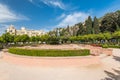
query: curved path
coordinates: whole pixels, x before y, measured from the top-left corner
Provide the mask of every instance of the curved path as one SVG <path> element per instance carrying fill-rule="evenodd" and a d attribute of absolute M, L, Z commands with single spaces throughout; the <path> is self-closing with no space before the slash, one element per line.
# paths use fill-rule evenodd
<path fill-rule="evenodd" d="M 90 56 L 86 57 L 73 57 L 59 58 L 44 58 L 28 57 L 24 57 L 7 53 L 4 53 L 2 58 L 0 58 L 0 80 L 99 80 L 103 79 L 108 75 L 103 71 L 105 70 L 113 72 L 111 68 L 117 68 L 120 66 L 119 57 L 120 57 L 119 52 L 120 50 L 118 49 L 114 49 L 113 52 L 113 56 L 109 56 L 104 58 L 94 57 Z M 117 59 L 114 58 L 118 57 L 117 58 Z"/>
<path fill-rule="evenodd" d="M 13 63 L 17 65 L 31 66 L 36 67 L 74 67 L 72 66 L 77 67 L 86 66 L 93 65 L 97 65 L 101 64 L 100 61 L 101 60 L 97 57 L 93 56 L 87 56 L 73 57 L 34 57 L 26 56 L 22 56 L 11 54 L 6 52 L 6 53 L 3 54 L 3 56 L 2 60 L 3 60 L 9 63 Z"/>

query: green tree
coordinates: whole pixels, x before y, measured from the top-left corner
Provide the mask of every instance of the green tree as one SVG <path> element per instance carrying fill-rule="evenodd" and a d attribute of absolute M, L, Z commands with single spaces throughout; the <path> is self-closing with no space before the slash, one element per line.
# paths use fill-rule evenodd
<path fill-rule="evenodd" d="M 14 42 L 16 43 L 21 42 L 21 37 L 22 36 L 18 35 L 14 37 Z"/>
<path fill-rule="evenodd" d="M 100 33 L 99 21 L 98 20 L 95 16 L 94 18 L 93 25 L 93 33 L 97 34 Z"/>
<path fill-rule="evenodd" d="M 60 36 L 64 36 L 64 35 L 66 31 L 63 27 L 60 32 Z"/>
<path fill-rule="evenodd" d="M 93 33 L 92 22 L 91 16 L 90 15 L 86 21 L 85 20 L 86 32 L 88 34 L 92 34 Z"/>
<path fill-rule="evenodd" d="M 40 38 L 42 42 L 48 42 L 50 36 L 48 35 L 50 34 L 44 34 L 46 35 L 42 35 Z"/>
<path fill-rule="evenodd" d="M 66 30 L 69 34 L 70 30 L 69 24 L 66 29 Z"/>
<path fill-rule="evenodd" d="M 77 32 L 77 36 L 82 35 L 86 34 L 85 33 L 85 28 L 82 23 L 80 23 L 78 24 L 79 28 Z"/>
<path fill-rule="evenodd" d="M 30 37 L 30 41 L 32 42 L 36 42 L 37 40 L 35 36 L 31 36 L 33 37 Z"/>
<path fill-rule="evenodd" d="M 108 40 L 112 38 L 112 37 L 111 33 L 107 32 L 108 33 L 103 33 L 103 35 L 104 35 L 106 40 Z"/>
<path fill-rule="evenodd" d="M 117 40 L 118 45 L 120 41 L 120 31 L 117 31 L 113 33 L 112 37 Z"/>
<path fill-rule="evenodd" d="M 95 35 L 96 40 L 101 41 L 101 40 L 105 40 L 105 36 L 101 33 Z"/>
<path fill-rule="evenodd" d="M 72 42 L 71 43 L 75 41 L 80 41 L 78 37 L 79 36 L 72 36 L 68 39 Z"/>
<path fill-rule="evenodd" d="M 3 42 L 6 43 L 10 43 L 14 42 L 14 36 L 8 33 L 6 33 L 2 35 Z"/>
<path fill-rule="evenodd" d="M 52 37 L 49 37 L 47 42 L 50 44 L 59 44 L 59 37 L 54 36 L 50 36 Z"/>
<path fill-rule="evenodd" d="M 119 26 L 120 21 L 119 23 L 120 17 L 120 12 L 118 10 L 117 12 L 111 13 L 107 13 L 103 18 L 101 22 L 101 31 L 103 32 L 110 31 L 108 32 L 113 32 L 120 29 L 120 24 Z"/>
<path fill-rule="evenodd" d="M 120 40 L 120 31 L 117 31 L 113 33 L 113 38 L 119 38 Z"/>
<path fill-rule="evenodd" d="M 22 35 L 20 36 L 21 42 L 26 43 L 24 42 L 29 42 L 30 39 L 28 35 Z"/>
<path fill-rule="evenodd" d="M 30 41 L 33 42 L 39 42 L 40 40 L 40 36 L 32 36 L 31 38 L 30 36 Z"/>
<path fill-rule="evenodd" d="M 0 37 L 0 49 L 4 48 L 3 47 L 3 40 L 1 36 Z"/>
<path fill-rule="evenodd" d="M 69 39 L 69 37 L 65 36 L 61 36 L 60 38 L 62 42 L 62 43 L 66 43 Z"/>
<path fill-rule="evenodd" d="M 117 10 L 116 13 L 118 15 L 117 18 L 118 18 L 117 22 L 120 28 L 120 10 Z"/>
<path fill-rule="evenodd" d="M 0 37 L 0 43 L 3 43 L 3 40 L 1 36 Z"/>
<path fill-rule="evenodd" d="M 41 39 L 40 36 L 36 36 L 36 40 L 38 43 Z"/>

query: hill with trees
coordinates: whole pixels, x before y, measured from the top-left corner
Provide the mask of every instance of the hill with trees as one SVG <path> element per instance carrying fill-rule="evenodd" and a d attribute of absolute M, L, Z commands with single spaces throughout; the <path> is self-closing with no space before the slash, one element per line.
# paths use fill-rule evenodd
<path fill-rule="evenodd" d="M 118 11 L 105 14 L 103 17 L 99 18 L 96 17 L 96 16 L 92 19 L 90 15 L 87 20 L 84 21 L 86 22 L 81 23 L 81 22 L 77 24 L 75 24 L 75 25 L 71 27 L 67 26 L 66 28 L 57 28 L 52 31 L 50 31 L 51 34 L 53 31 L 54 36 L 57 32 L 54 32 L 58 30 L 63 34 L 59 36 L 61 36 L 65 35 L 74 36 L 82 35 L 91 34 L 97 34 L 105 32 L 109 32 L 112 33 L 116 31 L 119 31 L 120 27 L 120 12 L 118 9 Z"/>

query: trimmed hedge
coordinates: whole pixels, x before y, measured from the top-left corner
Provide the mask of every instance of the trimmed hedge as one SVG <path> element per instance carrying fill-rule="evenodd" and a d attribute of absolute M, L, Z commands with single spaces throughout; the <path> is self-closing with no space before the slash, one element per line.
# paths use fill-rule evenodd
<path fill-rule="evenodd" d="M 118 45 L 114 45 L 104 44 L 103 43 L 102 48 L 120 48 L 120 46 Z"/>
<path fill-rule="evenodd" d="M 9 52 L 13 54 L 21 55 L 32 56 L 37 56 L 50 57 L 64 57 L 67 56 L 65 57 L 70 56 L 85 56 L 90 55 L 90 50 L 85 49 L 77 50 L 35 50 L 27 49 L 13 48 L 9 48 Z"/>

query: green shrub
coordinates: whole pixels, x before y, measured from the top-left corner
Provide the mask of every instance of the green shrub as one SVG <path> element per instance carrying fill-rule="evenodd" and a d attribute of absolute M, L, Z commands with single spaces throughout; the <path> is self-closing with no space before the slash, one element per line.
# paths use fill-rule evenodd
<path fill-rule="evenodd" d="M 3 49 L 3 47 L 1 43 L 0 45 L 0 49 Z"/>
<path fill-rule="evenodd" d="M 109 45 L 109 48 L 120 48 L 120 46 L 118 45 Z"/>
<path fill-rule="evenodd" d="M 103 44 L 102 47 L 105 48 L 120 48 L 120 45 L 115 45 L 107 44 Z"/>
<path fill-rule="evenodd" d="M 85 56 L 90 55 L 90 51 L 86 49 L 78 50 L 35 50 L 27 49 L 13 48 L 9 48 L 9 52 L 13 54 L 23 55 L 30 56 L 40 56 L 53 57 L 57 57 L 62 56 L 60 57 L 69 56 Z"/>
<path fill-rule="evenodd" d="M 55 45 L 59 44 L 59 41 L 48 41 L 48 44 Z"/>
<path fill-rule="evenodd" d="M 103 44 L 102 46 L 103 48 L 107 48 L 110 47 L 106 44 Z"/>

